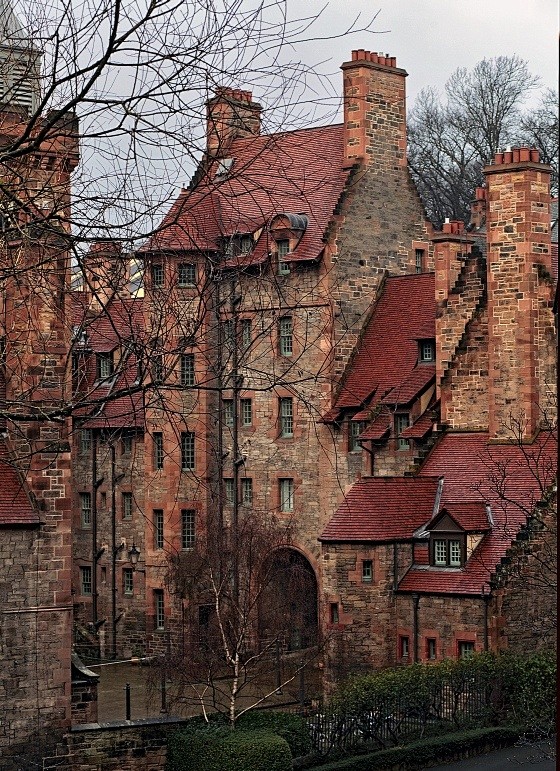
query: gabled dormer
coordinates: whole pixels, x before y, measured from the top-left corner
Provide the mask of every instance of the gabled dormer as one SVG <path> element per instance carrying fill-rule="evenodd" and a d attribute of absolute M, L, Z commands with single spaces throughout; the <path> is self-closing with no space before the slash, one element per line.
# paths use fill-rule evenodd
<path fill-rule="evenodd" d="M 492 521 L 488 510 L 482 503 L 470 502 L 445 505 L 439 512 L 424 528 L 424 532 L 428 537 L 430 566 L 438 568 L 462 568 L 480 543 L 486 532 L 491 531 Z"/>

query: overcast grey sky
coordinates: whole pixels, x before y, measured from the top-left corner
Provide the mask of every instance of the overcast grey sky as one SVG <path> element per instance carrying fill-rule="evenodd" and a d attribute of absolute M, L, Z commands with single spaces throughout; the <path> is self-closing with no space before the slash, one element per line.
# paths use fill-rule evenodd
<path fill-rule="evenodd" d="M 433 86 L 441 90 L 450 74 L 459 66 L 471 67 L 483 58 L 517 54 L 528 61 L 532 73 L 540 75 L 545 86 L 558 88 L 558 46 L 559 20 L 557 0 L 381 0 L 331 0 L 314 29 L 316 35 L 333 33 L 336 29 L 342 31 L 359 12 L 364 21 L 380 11 L 372 28 L 380 34 L 357 33 L 326 43 L 318 40 L 309 44 L 305 57 L 307 64 L 313 56 L 317 62 L 327 57 L 331 60 L 325 68 L 334 73 L 342 62 L 348 59 L 351 49 L 364 48 L 396 56 L 398 66 L 408 70 L 407 91 L 409 107 L 420 90 L 426 86 Z M 318 12 L 324 5 L 323 0 L 308 0 L 291 4 L 291 13 Z"/>

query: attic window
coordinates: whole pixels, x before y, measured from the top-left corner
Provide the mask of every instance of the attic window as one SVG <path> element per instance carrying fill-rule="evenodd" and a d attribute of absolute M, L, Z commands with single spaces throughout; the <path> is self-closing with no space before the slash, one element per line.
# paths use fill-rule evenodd
<path fill-rule="evenodd" d="M 422 340 L 419 344 L 419 361 L 422 363 L 431 363 L 435 361 L 435 340 Z"/>
<path fill-rule="evenodd" d="M 461 567 L 464 563 L 465 546 L 464 537 L 457 537 L 457 535 L 449 536 L 439 533 L 432 535 L 430 542 L 431 564 L 437 567 Z"/>
<path fill-rule="evenodd" d="M 113 362 L 113 353 L 98 353 L 97 356 L 97 378 L 100 380 L 104 380 L 109 378 L 112 376 L 114 363 Z"/>
<path fill-rule="evenodd" d="M 229 173 L 232 167 L 234 162 L 234 158 L 225 158 L 218 160 L 217 168 L 215 174 L 215 178 L 226 177 Z"/>

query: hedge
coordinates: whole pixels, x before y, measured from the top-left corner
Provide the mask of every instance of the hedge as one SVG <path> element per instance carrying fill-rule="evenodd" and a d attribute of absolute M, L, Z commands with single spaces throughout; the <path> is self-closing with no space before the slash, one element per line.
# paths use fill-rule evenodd
<path fill-rule="evenodd" d="M 494 727 L 460 732 L 448 733 L 444 735 L 412 743 L 405 746 L 400 746 L 371 753 L 348 757 L 337 761 L 310 768 L 306 771 L 369 771 L 387 769 L 398 766 L 409 769 L 425 769 L 427 765 L 470 754 L 484 751 L 490 748 L 511 745 L 520 738 L 523 729 L 516 727 Z"/>
<path fill-rule="evenodd" d="M 234 731 L 218 725 L 199 729 L 193 728 L 175 732 L 169 739 L 166 764 L 166 771 L 249 771 L 292 771 L 292 756 L 286 740 L 270 731 L 238 729 Z"/>
<path fill-rule="evenodd" d="M 237 724 L 242 729 L 264 729 L 278 735 L 287 741 L 293 757 L 301 757 L 311 752 L 311 740 L 308 727 L 304 719 L 299 715 L 292 713 L 272 711 L 260 711 L 250 710 L 240 717 Z"/>

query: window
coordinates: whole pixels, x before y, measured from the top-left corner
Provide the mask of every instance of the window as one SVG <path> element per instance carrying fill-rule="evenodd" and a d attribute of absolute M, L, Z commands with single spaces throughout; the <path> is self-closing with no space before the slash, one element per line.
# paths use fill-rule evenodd
<path fill-rule="evenodd" d="M 338 603 L 330 603 L 330 624 L 339 624 L 339 608 Z"/>
<path fill-rule="evenodd" d="M 278 265 L 278 274 L 281 275 L 289 275 L 291 271 L 290 270 L 290 266 L 287 262 L 279 260 Z"/>
<path fill-rule="evenodd" d="M 154 592 L 154 600 L 155 622 L 155 626 L 156 630 L 163 630 L 165 626 L 164 592 L 160 589 L 156 589 Z"/>
<path fill-rule="evenodd" d="M 399 437 L 397 440 L 397 450 L 404 450 L 409 449 L 410 443 L 407 439 L 401 438 L 400 439 L 400 435 L 409 425 L 409 418 L 408 414 L 395 414 L 395 432 L 397 437 Z"/>
<path fill-rule="evenodd" d="M 373 560 L 362 560 L 362 583 L 371 583 L 373 580 Z"/>
<path fill-rule="evenodd" d="M 247 351 L 250 347 L 252 342 L 252 323 L 251 319 L 241 319 L 241 339 L 242 347 L 243 351 Z"/>
<path fill-rule="evenodd" d="M 458 652 L 459 658 L 469 658 L 474 654 L 475 650 L 475 643 L 472 641 L 458 641 Z"/>
<path fill-rule="evenodd" d="M 80 440 L 79 449 L 79 453 L 82 455 L 86 455 L 90 453 L 92 445 L 92 431 L 89 429 L 81 429 L 79 439 Z"/>
<path fill-rule="evenodd" d="M 232 505 L 234 502 L 235 493 L 234 478 L 224 478 L 224 487 L 226 503 Z"/>
<path fill-rule="evenodd" d="M 293 342 L 292 319 L 291 317 L 282 317 L 279 321 L 279 352 L 281 356 L 291 356 L 293 352 Z"/>
<path fill-rule="evenodd" d="M 180 361 L 180 384 L 184 387 L 191 387 L 195 385 L 195 360 L 193 352 L 186 354 L 182 354 Z"/>
<path fill-rule="evenodd" d="M 164 282 L 164 270 L 162 264 L 154 264 L 151 269 L 152 285 L 155 289 L 163 286 Z"/>
<path fill-rule="evenodd" d="M 424 249 L 415 249 L 415 268 L 417 274 L 422 273 L 424 268 Z"/>
<path fill-rule="evenodd" d="M 154 469 L 159 470 L 163 469 L 164 465 L 164 457 L 163 438 L 163 434 L 159 432 L 153 433 L 153 455 Z"/>
<path fill-rule="evenodd" d="M 458 538 L 440 537 L 432 537 L 432 564 L 436 566 L 445 567 L 461 567 L 463 560 L 463 556 L 462 539 Z"/>
<path fill-rule="evenodd" d="M 223 404 L 224 424 L 227 426 L 233 426 L 234 422 L 233 400 L 229 399 L 224 399 Z"/>
<path fill-rule="evenodd" d="M 133 441 L 133 437 L 130 435 L 124 435 L 122 438 L 121 449 L 122 455 L 126 456 L 131 455 L 132 451 Z"/>
<path fill-rule="evenodd" d="M 279 260 L 286 256 L 290 253 L 290 243 L 288 239 L 277 240 L 277 251 Z M 289 267 L 287 271 L 289 273 Z"/>
<path fill-rule="evenodd" d="M 252 478 L 243 478 L 241 481 L 241 487 L 242 503 L 245 505 L 251 505 L 253 498 L 253 482 Z"/>
<path fill-rule="evenodd" d="M 350 420 L 349 425 L 350 425 L 349 436 L 349 452 L 356 452 L 361 451 L 362 447 L 358 439 L 359 436 L 365 428 L 366 424 L 365 421 L 358 421 Z"/>
<path fill-rule="evenodd" d="M 293 511 L 294 505 L 294 483 L 292 478 L 279 479 L 280 501 L 280 510 L 284 512 L 289 512 Z"/>
<path fill-rule="evenodd" d="M 293 399 L 290 397 L 283 397 L 279 399 L 280 432 L 280 437 L 293 437 Z"/>
<path fill-rule="evenodd" d="M 234 340 L 234 325 L 233 320 L 230 319 L 222 322 L 222 341 L 224 346 L 227 350 L 231 350 L 233 348 Z"/>
<path fill-rule="evenodd" d="M 252 251 L 253 245 L 253 238 L 251 234 L 243 234 L 239 240 L 239 244 L 240 251 L 243 255 Z"/>
<path fill-rule="evenodd" d="M 420 341 L 420 362 L 435 362 L 435 342 L 431 340 Z"/>
<path fill-rule="evenodd" d="M 79 494 L 80 500 L 81 524 L 83 528 L 90 528 L 92 524 L 92 501 L 90 492 L 84 492 Z"/>
<path fill-rule="evenodd" d="M 132 510 L 133 498 L 131 492 L 122 492 L 122 520 L 132 520 Z"/>
<path fill-rule="evenodd" d="M 428 638 L 426 641 L 426 656 L 428 660 L 435 660 L 437 656 L 437 642 L 435 638 Z"/>
<path fill-rule="evenodd" d="M 164 546 L 164 514 L 163 510 L 158 509 L 153 511 L 154 540 L 154 549 L 162 549 Z"/>
<path fill-rule="evenodd" d="M 195 433 L 190 431 L 181 433 L 181 467 L 182 471 L 187 471 L 194 470 L 195 466 Z"/>
<path fill-rule="evenodd" d="M 159 384 L 163 383 L 164 379 L 164 364 L 162 355 L 157 355 L 153 357 L 152 364 L 152 379 L 154 383 Z"/>
<path fill-rule="evenodd" d="M 113 373 L 113 357 L 112 353 L 98 353 L 97 356 L 97 378 L 101 380 L 110 378 Z"/>
<path fill-rule="evenodd" d="M 409 637 L 400 635 L 399 640 L 399 655 L 400 659 L 409 657 Z"/>
<path fill-rule="evenodd" d="M 195 536 L 196 514 L 195 510 L 189 509 L 183 509 L 181 512 L 181 545 L 182 549 L 186 550 L 194 548 L 195 544 Z"/>
<path fill-rule="evenodd" d="M 123 568 L 122 574 L 123 576 L 123 593 L 128 596 L 132 596 L 134 592 L 133 573 L 133 568 Z"/>
<path fill-rule="evenodd" d="M 242 426 L 248 426 L 252 425 L 252 399 L 245 398 L 241 400 L 241 422 Z"/>
<path fill-rule="evenodd" d="M 80 567 L 80 580 L 81 594 L 85 596 L 91 596 L 92 592 L 92 568 L 89 566 Z"/>
<path fill-rule="evenodd" d="M 178 283 L 179 287 L 195 286 L 196 282 L 196 272 L 194 264 L 186 263 L 181 263 L 178 267 Z"/>

